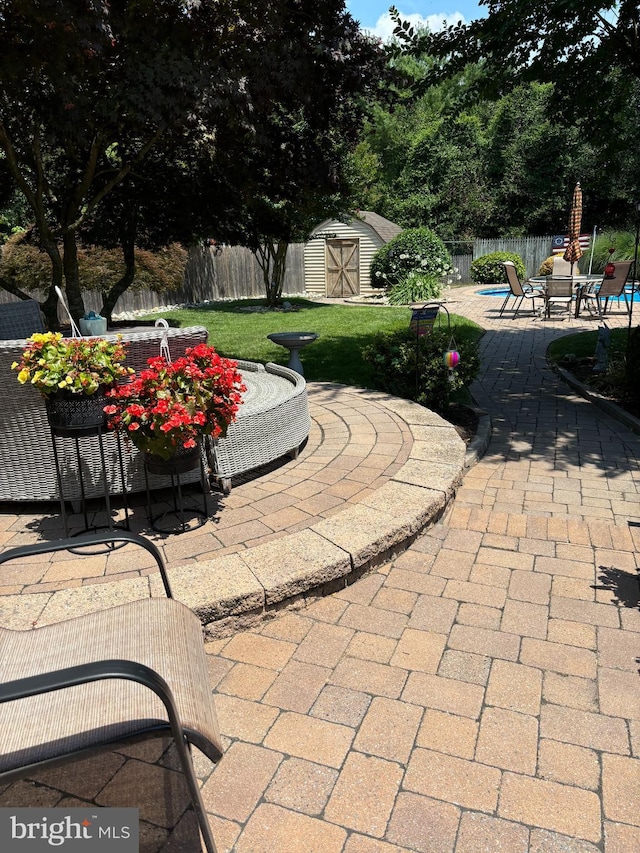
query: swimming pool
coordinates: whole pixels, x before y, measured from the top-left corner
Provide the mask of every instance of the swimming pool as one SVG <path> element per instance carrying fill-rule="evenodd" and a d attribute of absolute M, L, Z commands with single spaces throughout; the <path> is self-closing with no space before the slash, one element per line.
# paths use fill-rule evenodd
<path fill-rule="evenodd" d="M 478 295 L 506 298 L 510 292 L 510 289 L 506 286 L 491 288 L 486 288 L 475 292 Z M 633 300 L 634 304 L 640 302 L 640 294 L 637 290 L 633 295 Z M 608 298 L 612 301 L 617 301 L 624 300 L 624 296 L 612 297 L 614 296 Z M 625 289 L 628 300 L 631 295 L 632 291 L 631 287 L 626 287 Z"/>

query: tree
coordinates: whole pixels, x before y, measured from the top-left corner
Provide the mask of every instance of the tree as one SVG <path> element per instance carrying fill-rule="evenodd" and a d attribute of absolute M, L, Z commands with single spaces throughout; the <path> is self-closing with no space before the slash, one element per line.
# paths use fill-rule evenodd
<path fill-rule="evenodd" d="M 217 160 L 230 184 L 238 187 L 237 204 L 231 204 L 231 223 L 218 223 L 216 237 L 246 246 L 253 251 L 262 270 L 268 306 L 273 306 L 281 300 L 288 244 L 305 240 L 320 219 L 343 214 L 352 207 L 347 169 L 347 152 L 356 145 L 369 101 L 377 97 L 381 80 L 386 76 L 386 56 L 377 42 L 362 34 L 356 22 L 345 11 L 341 0 L 304 3 L 304 24 L 298 22 L 290 4 L 267 11 L 273 35 L 261 74 L 245 81 L 251 102 L 261 106 L 253 111 L 251 125 L 240 146 L 219 152 Z"/>
<path fill-rule="evenodd" d="M 29 205 L 41 244 L 52 262 L 52 286 L 43 307 L 52 322 L 55 317 L 55 286 L 64 286 L 73 316 L 83 314 L 77 267 L 77 240 L 79 231 L 97 210 L 103 199 L 141 165 L 170 129 L 193 126 L 213 116 L 215 109 L 241 91 L 227 54 L 254 37 L 254 27 L 241 21 L 237 4 L 229 2 L 165 0 L 161 3 L 150 0 L 8 0 L 0 11 L 0 146 L 6 169 Z"/>
<path fill-rule="evenodd" d="M 619 68 L 625 77 L 640 78 L 640 10 L 635 0 L 479 0 L 488 10 L 488 16 L 465 25 L 460 23 L 436 33 L 413 29 L 408 23 L 402 22 L 395 7 L 390 11 L 396 23 L 394 34 L 412 54 L 428 54 L 439 60 L 428 82 L 460 71 L 470 62 L 482 62 L 490 71 L 490 79 L 499 85 L 519 83 L 526 79 L 551 82 L 562 82 L 563 92 L 588 101 L 606 80 L 612 67 Z"/>
<path fill-rule="evenodd" d="M 51 322 L 55 320 L 55 286 L 64 285 L 73 316 L 83 314 L 77 265 L 78 239 L 121 244 L 126 262 L 126 275 L 103 296 L 107 315 L 135 273 L 134 241 L 154 241 L 237 232 L 250 241 L 259 230 L 242 219 L 250 200 L 266 196 L 273 211 L 288 206 L 295 210 L 300 197 L 300 181 L 306 180 L 307 200 L 313 195 L 311 184 L 322 173 L 321 192 L 336 172 L 330 145 L 332 121 L 351 139 L 361 111 L 355 99 L 371 85 L 367 64 L 377 52 L 344 11 L 343 0 L 280 0 L 265 6 L 246 0 L 10 0 L 1 7 L 0 18 L 0 163 L 29 204 L 40 242 L 52 262 L 51 290 L 43 306 Z M 284 229 L 262 230 L 280 237 Z M 10 281 L 2 284 L 20 296 Z"/>

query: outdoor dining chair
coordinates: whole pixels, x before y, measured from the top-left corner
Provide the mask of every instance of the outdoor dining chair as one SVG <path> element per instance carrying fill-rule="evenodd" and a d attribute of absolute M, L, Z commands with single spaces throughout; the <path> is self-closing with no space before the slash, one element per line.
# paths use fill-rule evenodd
<path fill-rule="evenodd" d="M 566 311 L 570 313 L 574 290 L 573 279 L 570 277 L 551 277 L 546 281 L 544 289 L 545 309 L 545 315 L 548 319 L 551 315 L 551 310 L 552 306 L 557 305 L 564 306 Z"/>
<path fill-rule="evenodd" d="M 191 756 L 191 744 L 217 763 L 223 750 L 211 693 L 201 622 L 192 611 L 172 598 L 144 598 L 29 630 L 0 629 L 0 785 L 33 775 L 42 768 L 151 736 L 172 737 L 207 852 L 216 851 Z M 16 548 L 0 554 L 0 563 L 56 551 L 123 542 L 142 546 L 153 556 L 161 572 L 167 594 L 172 595 L 161 555 L 155 545 L 137 534 L 113 530 Z"/>
<path fill-rule="evenodd" d="M 583 289 L 581 296 L 581 305 L 586 306 L 590 313 L 597 315 L 601 320 L 608 309 L 610 299 L 624 297 L 627 314 L 630 310 L 630 303 L 625 288 L 634 261 L 615 262 L 615 269 L 612 276 L 603 278 L 600 282 Z"/>
<path fill-rule="evenodd" d="M 514 310 L 513 319 L 516 318 L 521 307 L 525 300 L 531 300 L 532 305 L 531 310 L 536 315 L 535 299 L 543 300 L 544 296 L 541 290 L 534 288 L 530 283 L 521 283 L 514 264 L 510 260 L 503 263 L 509 286 L 509 292 L 503 302 L 499 312 L 501 318 L 512 296 L 516 299 Z"/>

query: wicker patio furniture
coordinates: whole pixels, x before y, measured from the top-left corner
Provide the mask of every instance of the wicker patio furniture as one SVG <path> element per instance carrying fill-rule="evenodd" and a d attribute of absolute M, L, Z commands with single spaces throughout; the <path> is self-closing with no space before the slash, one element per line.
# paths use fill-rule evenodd
<path fill-rule="evenodd" d="M 187 607 L 171 598 L 142 599 L 33 629 L 19 631 L 0 627 L 0 785 L 25 777 L 35 778 L 39 769 L 152 736 L 172 737 L 207 851 L 216 851 L 191 757 L 192 744 L 214 762 L 220 761 L 223 751 L 211 692 L 200 620 Z M 85 536 L 16 548 L 1 555 L 0 563 L 52 551 L 104 543 L 107 539 L 138 544 L 150 551 L 162 569 L 162 557 L 153 544 L 134 534 L 123 532 Z M 135 788 L 130 789 L 131 806 L 137 806 Z M 158 791 L 158 799 L 166 799 L 166 792 Z"/>
<path fill-rule="evenodd" d="M 224 490 L 230 491 L 232 478 L 262 466 L 288 454 L 294 457 L 309 434 L 310 424 L 305 379 L 296 372 L 280 365 L 240 361 L 239 366 L 247 387 L 236 421 L 230 426 L 226 437 L 211 447 L 209 455 L 214 475 L 218 477 Z M 54 456 L 44 400 L 33 387 L 20 385 L 11 364 L 20 357 L 25 345 L 25 340 L 0 341 L 0 390 L 4 403 L 0 416 L 0 501 L 56 501 L 59 497 Z M 146 485 L 142 456 L 133 445 L 123 447 L 124 481 L 122 476 L 116 436 L 107 432 L 103 437 L 110 494 L 144 492 Z M 123 331 L 123 339 L 128 345 L 127 365 L 139 370 L 147 366 L 147 359 L 158 354 L 164 329 L 151 328 L 147 331 Z M 80 438 L 84 489 L 87 498 L 104 496 L 103 472 L 98 443 L 90 437 Z M 64 495 L 80 494 L 75 438 L 56 438 Z M 207 340 L 207 330 L 201 326 L 181 329 L 169 328 L 166 333 L 171 355 L 175 357 L 184 353 L 186 348 Z M 150 489 L 167 486 L 168 477 L 149 474 Z M 183 475 L 183 482 L 194 482 L 200 478 L 196 470 Z M 105 338 L 115 339 L 110 332 Z"/>
<path fill-rule="evenodd" d="M 0 340 L 5 341 L 26 338 L 37 332 L 45 332 L 45 327 L 39 305 L 35 300 L 30 299 L 0 304 Z"/>
<path fill-rule="evenodd" d="M 20 356 L 26 344 L 25 340 L 0 341 L 0 394 L 3 404 L 0 413 L 0 501 L 55 501 L 59 498 L 52 443 L 44 399 L 33 387 L 20 385 L 11 366 Z M 152 327 L 141 331 L 123 331 L 122 338 L 128 345 L 127 365 L 139 370 L 147 366 L 147 359 L 160 354 L 160 344 L 164 330 Z M 85 491 L 87 497 L 101 497 L 104 491 L 103 470 L 97 443 L 87 436 L 80 439 Z M 65 494 L 79 494 L 75 438 L 56 439 Z M 186 348 L 207 340 L 207 330 L 202 327 L 172 328 L 165 331 L 172 356 L 183 355 Z M 123 487 L 115 434 L 107 433 L 104 437 L 108 483 L 112 494 L 122 493 Z M 140 492 L 146 490 L 142 456 L 132 447 L 125 454 L 125 485 L 127 492 Z M 151 485 L 159 487 L 166 483 L 166 478 L 152 478 Z M 106 339 L 115 340 L 115 334 L 107 334 Z M 190 476 L 197 480 L 198 471 Z"/>
<path fill-rule="evenodd" d="M 300 447 L 309 435 L 310 423 L 305 378 L 298 373 L 286 367 L 272 363 L 263 364 L 240 360 L 238 364 L 247 388 L 235 422 L 230 425 L 226 437 L 213 443 L 212 451 L 214 472 L 226 494 L 231 488 L 232 478 L 265 465 L 287 454 L 296 459 Z"/>

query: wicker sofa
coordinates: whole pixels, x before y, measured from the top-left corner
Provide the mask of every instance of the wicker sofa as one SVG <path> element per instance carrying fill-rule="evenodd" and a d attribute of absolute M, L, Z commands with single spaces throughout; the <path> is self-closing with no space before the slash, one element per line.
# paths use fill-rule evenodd
<path fill-rule="evenodd" d="M 301 445 L 309 436 L 310 422 L 305 378 L 295 371 L 283 366 L 271 363 L 263 364 L 239 360 L 238 365 L 247 388 L 235 422 L 230 425 L 226 437 L 215 442 L 212 449 L 212 468 L 226 494 L 231 489 L 232 478 L 272 462 L 287 454 L 295 458 Z"/>
<path fill-rule="evenodd" d="M 18 359 L 25 346 L 25 340 L 0 340 L 0 392 L 3 402 L 0 414 L 0 501 L 51 501 L 59 499 L 52 442 L 44 400 L 32 386 L 21 386 L 11 365 Z M 141 331 L 123 332 L 122 337 L 128 345 L 127 365 L 139 370 L 145 366 L 148 358 L 159 355 L 163 329 L 151 328 Z M 78 439 L 86 497 L 103 496 L 103 474 L 97 438 L 89 436 Z M 65 495 L 79 494 L 75 440 L 71 438 L 56 438 Z M 183 355 L 186 348 L 207 340 L 207 330 L 201 326 L 181 329 L 167 329 L 167 339 L 172 356 Z M 141 455 L 133 448 L 123 448 L 125 486 L 128 492 L 138 492 L 146 489 Z M 124 491 L 115 435 L 108 433 L 103 436 L 108 481 L 113 495 Z M 150 477 L 150 484 L 155 487 L 165 484 L 167 479 Z M 115 335 L 107 334 L 106 339 L 116 339 Z M 191 479 L 199 477 L 197 470 Z"/>
<path fill-rule="evenodd" d="M 212 470 L 226 493 L 231 488 L 232 478 L 273 461 L 286 454 L 297 455 L 298 449 L 308 436 L 310 426 L 305 379 L 294 371 L 279 365 L 239 361 L 239 367 L 247 386 L 236 422 L 230 426 L 227 436 L 208 448 Z M 19 357 L 25 345 L 25 340 L 0 341 L 0 393 L 3 403 L 0 419 L 0 501 L 58 501 L 58 491 L 52 441 L 43 398 L 33 387 L 20 385 L 11 366 Z M 120 468 L 117 439 L 111 432 L 102 435 L 110 494 L 142 492 L 146 486 L 141 454 L 131 444 L 122 442 L 123 469 Z M 103 471 L 97 436 L 78 438 L 85 493 L 87 497 L 101 497 L 104 492 Z M 160 353 L 160 344 L 164 330 L 150 327 L 148 330 L 123 332 L 122 338 L 128 345 L 127 365 L 137 370 L 146 366 L 147 359 Z M 65 496 L 80 495 L 75 439 L 57 437 L 56 442 Z M 207 340 L 207 330 L 201 326 L 166 330 L 168 346 L 173 357 L 183 354 L 186 348 Z M 168 477 L 148 475 L 151 488 L 167 486 Z M 197 470 L 180 476 L 184 482 L 196 481 L 200 475 Z M 106 339 L 115 339 L 115 335 L 107 334 Z"/>

